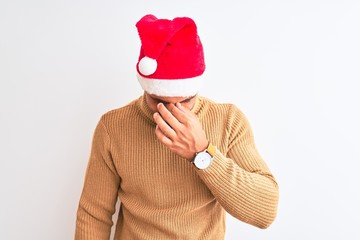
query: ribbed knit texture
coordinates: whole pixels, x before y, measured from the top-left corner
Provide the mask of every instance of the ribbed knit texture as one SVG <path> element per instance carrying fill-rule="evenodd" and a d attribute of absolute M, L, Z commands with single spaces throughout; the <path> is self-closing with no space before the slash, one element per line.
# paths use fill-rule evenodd
<path fill-rule="evenodd" d="M 152 117 L 153 112 L 149 109 L 143 96 L 124 107 L 107 112 L 101 118 L 95 130 L 84 186 L 77 214 L 75 240 L 96 240 L 109 239 L 116 202 L 119 196 L 121 205 L 115 233 L 115 240 L 128 240 L 166 239 L 217 240 L 224 239 L 225 229 L 225 210 L 240 220 L 261 228 L 266 228 L 271 224 L 276 215 L 278 199 L 278 190 L 277 183 L 256 149 L 251 128 L 244 114 L 232 104 L 217 104 L 203 97 L 198 97 L 192 110 L 199 118 L 210 142 L 218 148 L 210 167 L 205 170 L 197 170 L 193 164 L 173 153 L 158 141 L 154 133 L 156 125 Z"/>

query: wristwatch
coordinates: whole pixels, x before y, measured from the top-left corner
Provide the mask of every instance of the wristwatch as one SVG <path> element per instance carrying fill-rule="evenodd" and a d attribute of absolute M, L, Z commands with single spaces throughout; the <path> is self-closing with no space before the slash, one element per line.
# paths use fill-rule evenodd
<path fill-rule="evenodd" d="M 197 168 L 202 170 L 207 168 L 210 166 L 213 159 L 213 157 L 216 151 L 216 147 L 214 146 L 210 143 L 207 148 L 204 151 L 196 153 L 196 155 L 192 162 Z"/>

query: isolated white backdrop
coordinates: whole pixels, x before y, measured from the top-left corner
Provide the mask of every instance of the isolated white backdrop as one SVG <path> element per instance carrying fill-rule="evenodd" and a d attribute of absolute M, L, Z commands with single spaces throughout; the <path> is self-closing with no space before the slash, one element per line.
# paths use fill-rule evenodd
<path fill-rule="evenodd" d="M 360 122 L 359 104 L 360 56 L 360 2 L 356 0 L 248 1 L 195 1 L 191 0 L 175 1 L 114 1 L 68 0 L 58 1 L 36 0 L 6 0 L 0 2 L 0 168 L 0 239 L 9 240 L 21 239 L 60 240 L 73 238 L 77 205 L 81 191 L 95 125 L 104 112 L 122 106 L 143 93 L 135 77 L 135 67 L 140 45 L 134 23 L 144 15 L 150 12 L 161 18 L 172 18 L 178 16 L 189 16 L 195 19 L 204 45 L 207 65 L 206 75 L 207 83 L 200 93 L 217 101 L 235 103 L 248 117 L 252 125 L 258 148 L 277 179 L 280 187 L 280 201 L 277 219 L 269 229 L 261 230 L 238 221 L 228 216 L 226 239 L 359 239 L 360 214 L 359 171 L 360 152 L 359 148 Z"/>

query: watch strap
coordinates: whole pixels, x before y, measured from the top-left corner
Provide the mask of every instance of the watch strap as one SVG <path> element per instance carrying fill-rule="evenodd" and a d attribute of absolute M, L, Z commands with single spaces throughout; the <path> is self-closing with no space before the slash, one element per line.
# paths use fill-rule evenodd
<path fill-rule="evenodd" d="M 214 156 L 216 152 L 216 146 L 215 146 L 210 143 L 209 144 L 207 148 L 207 152 L 212 156 L 210 157 L 214 157 Z"/>

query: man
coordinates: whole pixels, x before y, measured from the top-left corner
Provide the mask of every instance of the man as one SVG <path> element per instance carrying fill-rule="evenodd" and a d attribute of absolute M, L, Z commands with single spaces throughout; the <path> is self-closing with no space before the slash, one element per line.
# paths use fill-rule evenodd
<path fill-rule="evenodd" d="M 215 240 L 224 239 L 225 231 L 225 211 L 240 220 L 261 228 L 267 228 L 273 221 L 276 215 L 278 200 L 278 187 L 276 181 L 256 149 L 251 128 L 244 114 L 233 104 L 218 104 L 198 95 L 202 75 L 205 69 L 203 49 L 197 31 L 196 24 L 192 19 L 184 17 L 171 20 L 159 19 L 152 15 L 146 15 L 136 24 L 142 44 L 137 68 L 138 79 L 144 91 L 144 95 L 125 106 L 105 113 L 101 118 L 95 130 L 84 186 L 77 214 L 75 239 L 109 239 L 117 198 L 121 200 L 121 205 L 115 231 L 115 239 L 197 239 Z"/>

